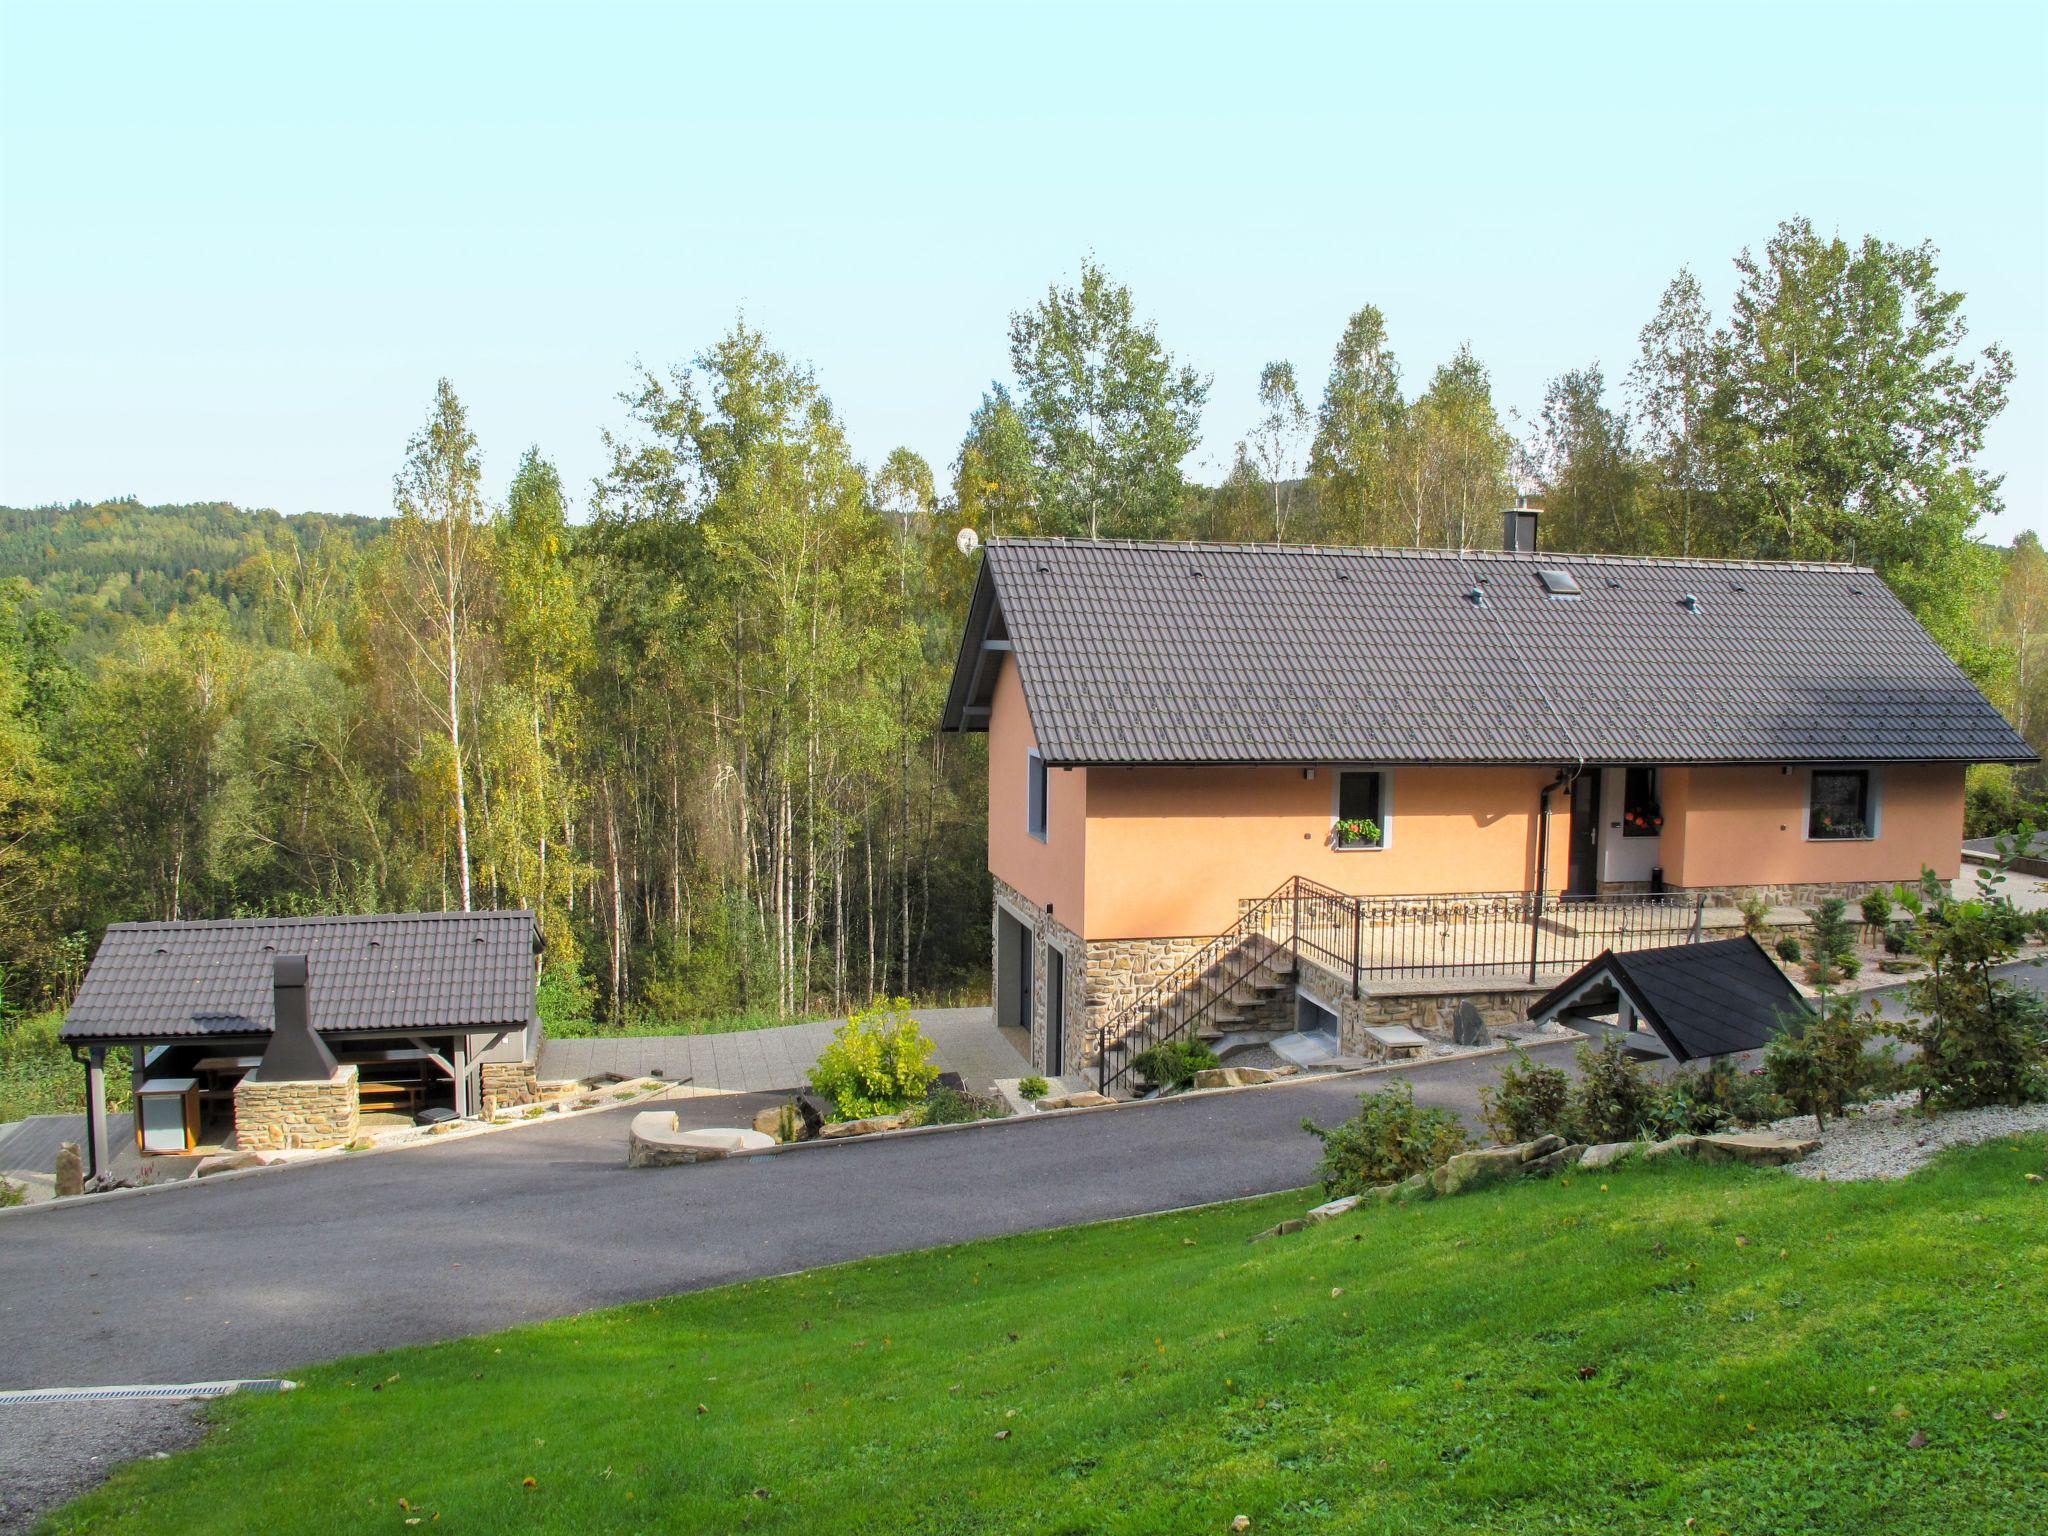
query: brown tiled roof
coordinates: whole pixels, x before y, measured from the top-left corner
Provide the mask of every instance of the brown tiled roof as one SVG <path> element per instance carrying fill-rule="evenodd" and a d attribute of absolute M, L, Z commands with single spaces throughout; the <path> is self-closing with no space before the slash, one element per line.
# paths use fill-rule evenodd
<path fill-rule="evenodd" d="M 495 911 L 111 924 L 70 1009 L 60 1036 L 65 1039 L 149 1039 L 268 1033 L 272 1027 L 272 959 L 277 953 L 308 956 L 308 1000 L 314 1028 L 329 1031 L 522 1027 L 535 1016 L 535 961 L 540 935 L 531 911 Z"/>
<path fill-rule="evenodd" d="M 983 647 L 1012 645 L 1040 748 L 1051 763 L 2033 761 L 2034 753 L 1870 569 L 1844 565 L 1533 554 L 1024 539 L 989 541 L 946 711 L 948 729 L 980 728 L 994 671 Z M 1540 572 L 1565 572 L 1579 596 L 1551 596 Z"/>

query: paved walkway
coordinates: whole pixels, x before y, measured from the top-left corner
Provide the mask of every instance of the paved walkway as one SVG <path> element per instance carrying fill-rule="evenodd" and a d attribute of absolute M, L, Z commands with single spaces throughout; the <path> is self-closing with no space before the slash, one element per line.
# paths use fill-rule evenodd
<path fill-rule="evenodd" d="M 70 1141 L 84 1145 L 87 1119 L 82 1113 L 38 1116 L 0 1126 L 0 1175 L 30 1186 L 32 1199 L 48 1198 L 53 1194 L 56 1156 L 61 1142 Z M 108 1116 L 109 1145 L 115 1174 L 130 1178 L 142 1172 L 142 1159 L 135 1146 L 132 1114 L 114 1113 Z"/>
<path fill-rule="evenodd" d="M 625 1077 L 658 1075 L 706 1089 L 728 1092 L 786 1091 L 803 1086 L 816 1059 L 842 1021 L 830 1020 L 731 1033 L 643 1037 L 621 1036 L 544 1041 L 538 1065 L 542 1080 L 582 1078 L 606 1072 Z M 986 1093 L 994 1080 L 1028 1074 L 1030 1066 L 991 1021 L 989 1008 L 917 1009 L 913 1014 L 934 1040 L 939 1067 L 960 1073 L 972 1090 Z"/>

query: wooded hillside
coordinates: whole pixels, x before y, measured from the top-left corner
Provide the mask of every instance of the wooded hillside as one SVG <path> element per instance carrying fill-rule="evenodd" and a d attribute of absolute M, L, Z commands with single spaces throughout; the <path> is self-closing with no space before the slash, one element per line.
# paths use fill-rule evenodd
<path fill-rule="evenodd" d="M 1538 420 L 1516 430 L 1469 346 L 1407 387 L 1385 315 L 1367 305 L 1343 329 L 1314 405 L 1285 359 L 1242 382 L 1248 426 L 1223 486 L 1189 485 L 1181 474 L 1213 383 L 1174 358 L 1115 280 L 1092 264 L 1011 317 L 1008 378 L 989 386 L 943 471 L 906 449 L 858 463 L 822 383 L 771 339 L 738 323 L 690 362 L 628 380 L 581 520 L 545 452 L 476 442 L 455 388 L 442 381 L 411 444 L 395 444 L 392 517 L 292 518 L 216 505 L 145 507 L 126 501 L 0 513 L 0 995 L 12 1009 L 64 999 L 107 921 L 297 911 L 533 906 L 546 926 L 548 1009 L 617 1020 L 842 1007 L 874 995 L 985 988 L 989 940 L 983 742 L 934 729 L 975 564 L 955 549 L 957 531 L 1446 545 L 1491 543 L 1517 491 L 1540 495 L 1549 547 L 1874 562 L 1940 640 L 2038 742 L 2048 731 L 2040 632 L 2048 611 L 2048 560 L 2031 536 L 2003 551 L 1973 535 L 1999 493 L 1976 459 L 2012 372 L 2002 350 L 1967 348 L 1960 296 L 1939 286 L 1933 249 L 1824 238 L 1796 219 L 1736 262 L 1736 303 L 1718 324 L 1684 272 L 1646 325 L 1619 399 L 1590 362 L 1559 373 Z M 2001 815 L 2012 786 L 1994 773 L 1976 787 L 1979 819 Z"/>

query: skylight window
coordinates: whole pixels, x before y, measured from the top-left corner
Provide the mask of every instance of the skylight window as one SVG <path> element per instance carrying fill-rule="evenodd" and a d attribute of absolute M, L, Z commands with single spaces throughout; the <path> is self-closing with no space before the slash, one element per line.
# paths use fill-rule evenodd
<path fill-rule="evenodd" d="M 1544 569 L 1537 572 L 1538 579 L 1548 595 L 1554 598 L 1565 599 L 1579 598 L 1583 591 L 1574 577 L 1562 570 Z"/>

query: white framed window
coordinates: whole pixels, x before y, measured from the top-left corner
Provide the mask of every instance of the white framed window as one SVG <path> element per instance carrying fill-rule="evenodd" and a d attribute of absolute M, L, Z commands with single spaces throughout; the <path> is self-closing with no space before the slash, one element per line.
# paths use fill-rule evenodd
<path fill-rule="evenodd" d="M 1805 836 L 1808 840 L 1821 841 L 1873 840 L 1879 835 L 1881 820 L 1881 775 L 1875 767 L 1814 767 L 1808 771 Z"/>
<path fill-rule="evenodd" d="M 1333 772 L 1331 846 L 1340 851 L 1376 851 L 1390 846 L 1392 833 L 1392 773 L 1386 769 L 1363 767 L 1340 767 Z"/>
<path fill-rule="evenodd" d="M 1047 771 L 1043 758 L 1035 748 L 1028 751 L 1027 768 L 1027 829 L 1030 836 L 1041 842 L 1048 841 Z"/>

